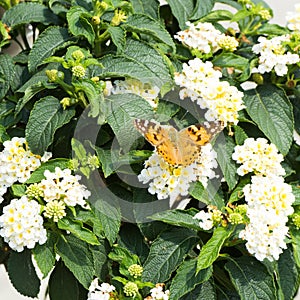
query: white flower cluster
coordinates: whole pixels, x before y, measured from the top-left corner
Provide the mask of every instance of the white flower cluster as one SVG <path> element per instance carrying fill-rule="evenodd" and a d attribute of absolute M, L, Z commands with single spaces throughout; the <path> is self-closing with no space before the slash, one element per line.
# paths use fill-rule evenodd
<path fill-rule="evenodd" d="M 269 39 L 261 35 L 258 39 L 259 43 L 254 45 L 252 48 L 253 52 L 260 55 L 259 58 L 259 64 L 257 68 L 252 68 L 252 73 L 258 73 L 262 74 L 270 72 L 274 69 L 275 73 L 279 76 L 283 76 L 287 74 L 288 70 L 287 65 L 295 64 L 300 61 L 299 55 L 286 50 L 283 44 L 284 42 L 288 42 L 290 39 L 289 35 L 284 35 L 280 36 L 277 36 L 273 38 Z"/>
<path fill-rule="evenodd" d="M 73 206 L 79 205 L 84 208 L 89 208 L 88 204 L 86 200 L 91 194 L 89 190 L 87 190 L 85 186 L 79 183 L 81 176 L 77 175 L 72 175 L 70 169 L 66 169 L 62 170 L 56 166 L 54 174 L 47 169 L 44 173 L 45 179 L 41 180 L 41 181 L 38 185 L 43 193 L 43 199 L 47 202 L 58 200 L 63 201 L 65 205 L 69 206 Z"/>
<path fill-rule="evenodd" d="M 287 26 L 290 30 L 295 31 L 300 31 L 300 3 L 296 4 L 295 5 L 295 12 L 288 12 L 286 16 L 287 24 Z"/>
<path fill-rule="evenodd" d="M 147 83 L 143 83 L 140 81 L 135 79 L 129 78 L 124 79 L 126 80 L 116 80 L 113 85 L 110 89 L 110 93 L 113 94 L 117 94 L 132 93 L 140 96 L 146 100 L 151 106 L 151 107 L 156 108 L 157 106 L 158 100 L 158 96 L 160 91 L 159 87 L 155 86 L 151 86 L 151 85 Z"/>
<path fill-rule="evenodd" d="M 209 121 L 219 120 L 224 122 L 225 127 L 227 123 L 234 124 L 238 124 L 238 111 L 242 110 L 245 107 L 243 103 L 243 93 L 234 86 L 231 86 L 227 81 L 219 81 L 222 75 L 221 72 L 213 69 L 213 64 L 208 61 L 204 62 L 198 58 L 189 61 L 188 64 L 184 63 L 182 73 L 175 73 L 175 83 L 181 87 L 180 96 L 181 99 L 185 99 L 186 97 L 190 97 L 192 101 L 197 101 L 198 105 L 203 109 L 208 109 L 204 117 Z"/>
<path fill-rule="evenodd" d="M 233 37 L 227 36 L 223 34 L 218 30 L 210 23 L 205 22 L 205 23 L 198 22 L 196 25 L 190 22 L 185 22 L 188 28 L 184 30 L 177 33 L 174 37 L 180 41 L 185 45 L 190 48 L 195 49 L 206 54 L 212 54 L 221 48 L 226 49 L 224 50 L 232 51 L 236 50 L 238 45 L 238 41 Z"/>
<path fill-rule="evenodd" d="M 11 200 L 10 204 L 3 208 L 3 213 L 0 217 L 0 234 L 13 250 L 20 252 L 24 250 L 24 246 L 30 249 L 34 248 L 36 243 L 43 244 L 47 241 L 47 234 L 46 230 L 43 226 L 43 219 L 41 215 L 41 206 L 35 201 L 31 201 L 25 196 L 23 196 L 19 199 L 15 199 Z"/>
<path fill-rule="evenodd" d="M 1 167 L 0 170 L 0 204 L 3 200 L 3 195 L 12 184 L 16 182 L 24 183 L 30 176 L 32 172 L 38 168 L 42 164 L 40 163 L 48 160 L 51 156 L 50 152 L 46 152 L 43 157 L 33 154 L 28 148 L 25 138 L 14 137 L 9 141 L 5 141 L 3 144 L 4 149 L 0 154 L 0 163 Z"/>
<path fill-rule="evenodd" d="M 163 291 L 163 284 L 156 284 L 156 287 L 151 289 L 150 292 L 151 293 L 149 297 L 145 298 L 147 300 L 168 300 L 169 298 L 169 290 Z"/>
<path fill-rule="evenodd" d="M 241 231 L 239 236 L 247 241 L 246 246 L 249 252 L 255 256 L 260 261 L 267 259 L 271 261 L 279 259 L 279 256 L 286 247 L 285 238 L 287 235 L 289 229 L 286 225 L 289 215 L 293 213 L 293 209 L 292 205 L 295 200 L 291 186 L 285 183 L 283 177 L 277 176 L 270 176 L 266 177 L 258 176 L 252 176 L 251 180 L 251 184 L 246 185 L 243 190 L 247 204 L 248 204 L 247 215 L 251 222 L 246 226 L 245 230 Z"/>
<path fill-rule="evenodd" d="M 145 184 L 150 182 L 148 190 L 152 195 L 157 194 L 158 200 L 169 198 L 174 201 L 179 195 L 183 196 L 187 196 L 190 183 L 195 181 L 199 181 L 206 187 L 208 180 L 217 177 L 213 169 L 217 168 L 216 154 L 210 143 L 201 148 L 201 157 L 193 163 L 185 167 L 179 166 L 174 167 L 170 165 L 159 155 L 155 151 L 153 154 L 145 163 L 145 167 L 138 177 L 139 181 Z"/>
<path fill-rule="evenodd" d="M 271 174 L 279 176 L 285 175 L 285 170 L 280 164 L 283 160 L 283 155 L 277 152 L 279 151 L 273 143 L 269 144 L 265 138 L 259 138 L 256 140 L 253 138 L 247 138 L 242 145 L 237 145 L 232 156 L 233 160 L 237 161 L 237 163 L 242 164 L 237 170 L 237 172 L 241 177 L 248 173 L 253 172 L 257 175 L 260 174 L 266 176 Z"/>
<path fill-rule="evenodd" d="M 99 283 L 98 278 L 95 278 L 92 282 L 89 288 L 88 299 L 86 300 L 107 300 L 111 299 L 110 294 L 112 292 L 116 289 L 115 288 L 114 286 L 107 283 L 101 283 L 101 285 L 99 285 Z"/>

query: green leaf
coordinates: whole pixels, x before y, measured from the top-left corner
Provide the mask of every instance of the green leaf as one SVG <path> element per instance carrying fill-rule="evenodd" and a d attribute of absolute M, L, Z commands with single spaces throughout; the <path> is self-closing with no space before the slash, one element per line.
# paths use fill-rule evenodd
<path fill-rule="evenodd" d="M 151 119 L 153 116 L 153 111 L 151 107 L 145 99 L 137 95 L 133 94 L 115 94 L 117 95 L 112 95 L 107 98 L 110 102 L 111 106 L 110 113 L 107 118 L 107 122 L 108 122 L 115 134 L 119 144 L 123 148 L 125 153 L 129 151 L 140 135 L 133 125 L 134 118 Z"/>
<path fill-rule="evenodd" d="M 74 6 L 69 9 L 69 10 L 67 14 L 67 18 L 70 32 L 75 36 L 81 36 L 86 38 L 91 45 L 92 45 L 95 39 L 95 33 L 93 27 L 87 18 L 92 16 L 82 7 L 78 6 Z"/>
<path fill-rule="evenodd" d="M 286 27 L 281 26 L 277 24 L 265 23 L 260 27 L 258 28 L 257 33 L 259 35 L 273 35 L 271 36 L 279 35 L 277 36 L 282 35 L 289 34 L 290 32 L 288 28 Z"/>
<path fill-rule="evenodd" d="M 126 33 L 124 29 L 120 27 L 110 26 L 109 26 L 107 30 L 111 37 L 112 41 L 117 48 L 118 50 L 118 54 L 123 52 L 126 42 Z"/>
<path fill-rule="evenodd" d="M 299 230 L 293 229 L 291 230 L 290 231 L 291 237 L 293 250 L 294 258 L 298 268 L 300 268 L 300 234 Z"/>
<path fill-rule="evenodd" d="M 239 201 L 244 195 L 243 193 L 243 189 L 249 182 L 250 184 L 250 179 L 249 177 L 245 177 L 243 178 L 242 178 L 238 185 L 235 188 L 230 195 L 230 199 L 229 197 L 228 203 L 231 203 Z"/>
<path fill-rule="evenodd" d="M 170 300 L 174 300 L 181 299 L 182 296 L 187 295 L 198 285 L 208 280 L 212 275 L 213 271 L 212 267 L 202 270 L 196 274 L 197 260 L 193 259 L 191 260 L 185 261 L 180 265 L 174 278 L 172 281 L 170 288 Z"/>
<path fill-rule="evenodd" d="M 199 238 L 195 235 L 194 231 L 184 228 L 175 227 L 171 229 L 163 232 L 162 232 L 158 238 L 154 240 L 151 246 L 149 255 L 144 265 L 144 269 L 142 277 L 144 281 L 149 281 L 155 283 L 159 283 L 164 282 L 170 278 L 171 274 L 182 262 L 188 253 L 195 245 L 198 242 Z"/>
<path fill-rule="evenodd" d="M 212 236 L 205 245 L 201 248 L 200 253 L 198 259 L 197 268 L 197 272 L 198 272 L 211 266 L 214 262 L 219 256 L 220 251 L 225 241 L 229 238 L 232 233 L 232 230 L 223 227 L 219 227 L 214 230 L 214 231 Z"/>
<path fill-rule="evenodd" d="M 105 150 L 101 148 L 97 147 L 95 147 L 96 152 L 98 157 L 101 164 L 101 168 L 104 174 L 105 179 L 106 178 L 112 174 L 115 170 L 114 166 L 113 168 L 112 160 L 111 156 L 112 156 L 111 150 Z"/>
<path fill-rule="evenodd" d="M 233 15 L 229 10 L 214 10 L 212 11 L 200 19 L 201 22 L 208 22 L 213 23 L 219 21 L 231 20 L 231 19 Z"/>
<path fill-rule="evenodd" d="M 291 184 L 292 188 L 292 191 L 295 197 L 295 200 L 293 204 L 294 206 L 299 205 L 300 205 L 300 187 L 297 183 L 297 185 Z"/>
<path fill-rule="evenodd" d="M 278 262 L 278 273 L 280 285 L 280 287 L 283 293 L 284 297 L 284 299 L 293 299 L 293 298 L 297 291 L 299 287 L 299 272 L 295 263 L 295 261 L 293 255 L 293 250 L 292 252 L 290 248 L 288 248 L 281 254 L 279 259 Z"/>
<path fill-rule="evenodd" d="M 38 66 L 42 64 L 44 60 L 54 54 L 58 50 L 65 48 L 69 45 L 74 43 L 74 38 L 68 33 L 68 29 L 60 27 L 54 26 L 49 27 L 40 34 L 38 38 L 35 42 L 29 54 L 29 58 L 28 65 L 30 72 L 34 72 Z"/>
<path fill-rule="evenodd" d="M 247 138 L 248 138 L 248 136 L 244 130 L 240 126 L 236 125 L 234 127 L 234 135 L 235 141 L 237 145 L 242 145 Z"/>
<path fill-rule="evenodd" d="M 45 178 L 44 174 L 45 170 L 49 170 L 50 172 L 54 172 L 56 167 L 58 167 L 62 169 L 62 170 L 70 167 L 70 163 L 69 159 L 61 158 L 57 158 L 48 161 L 44 163 L 37 169 L 32 173 L 30 177 L 26 182 L 26 184 L 36 183 L 41 181 L 42 179 L 46 179 Z"/>
<path fill-rule="evenodd" d="M 228 136 L 225 136 L 225 146 L 224 144 L 223 137 L 219 135 L 216 142 L 214 147 L 217 153 L 217 160 L 222 171 L 225 179 L 228 185 L 230 190 L 232 190 L 235 186 L 236 185 L 238 176 L 237 177 L 236 172 L 237 168 L 235 163 L 232 159 L 232 154 L 234 150 L 235 144 L 232 138 Z"/>
<path fill-rule="evenodd" d="M 202 300 L 217 300 L 215 285 L 213 281 L 211 280 L 210 280 L 198 285 L 197 285 L 195 289 L 190 293 L 180 298 L 180 300 L 191 300 L 191 293 L 193 298 L 193 299 Z M 234 298 L 230 299 L 233 300 L 233 299 Z"/>
<path fill-rule="evenodd" d="M 170 68 L 166 61 L 165 57 L 161 55 L 158 51 L 145 43 L 128 38 L 122 55 L 117 56 L 107 55 L 98 60 L 103 66 L 104 68 L 94 67 L 92 76 L 99 76 L 103 78 L 110 77 L 129 77 L 137 79 L 144 83 L 148 83 L 154 86 L 155 85 L 161 88 L 172 84 L 173 80 L 170 73 Z"/>
<path fill-rule="evenodd" d="M 72 300 L 83 299 L 79 296 L 80 294 L 80 287 L 79 283 L 74 276 L 62 262 L 60 261 L 56 266 L 51 274 L 49 281 L 49 295 L 51 300 Z"/>
<path fill-rule="evenodd" d="M 234 260 L 230 260 L 225 266 L 226 271 L 227 270 L 234 285 L 239 294 L 241 300 L 257 299 L 272 300 L 277 299 L 276 296 L 274 282 L 272 276 L 268 272 L 264 265 L 262 264 L 254 258 L 249 256 L 244 256 Z"/>
<path fill-rule="evenodd" d="M 10 136 L 8 135 L 4 126 L 0 125 L 0 143 L 4 143 L 5 141 L 10 140 Z"/>
<path fill-rule="evenodd" d="M 233 67 L 242 71 L 248 68 L 249 62 L 249 60 L 237 54 L 224 52 L 219 55 L 215 57 L 214 56 L 213 62 L 212 60 L 214 66 L 225 67 Z"/>
<path fill-rule="evenodd" d="M 6 54 L 2 54 L 1 56 L 0 54 L 0 79 L 4 79 L 0 81 L 0 99 L 4 98 L 6 94 L 9 90 L 14 76 L 15 69 L 12 57 Z"/>
<path fill-rule="evenodd" d="M 91 197 L 95 197 L 95 200 L 89 199 L 91 203 L 94 203 L 95 209 L 95 214 L 101 223 L 103 228 L 104 233 L 110 244 L 114 243 L 117 237 L 120 228 L 121 222 L 121 214 L 119 205 L 118 198 L 107 189 L 101 189 L 101 195 L 97 194 L 97 190 L 95 190 Z"/>
<path fill-rule="evenodd" d="M 216 189 L 216 186 L 213 181 L 209 181 L 207 186 L 205 189 L 202 183 L 198 181 L 191 184 L 189 190 L 189 194 L 194 198 L 208 205 L 213 205 L 221 209 L 224 207 L 224 199 L 221 197 Z"/>
<path fill-rule="evenodd" d="M 9 26 L 13 28 L 19 25 L 33 23 L 41 23 L 45 25 L 52 24 L 58 24 L 60 21 L 57 15 L 53 13 L 45 6 L 41 4 L 37 3 L 17 3 L 19 4 L 14 6 L 5 12 L 2 19 L 2 22 Z"/>
<path fill-rule="evenodd" d="M 152 18 L 146 15 L 140 14 L 136 14 L 129 16 L 126 22 L 123 26 L 127 31 L 135 32 L 140 33 L 147 34 L 164 43 L 171 47 L 174 52 L 175 48 L 175 45 L 173 40 L 171 36 L 165 28 L 159 22 Z"/>
<path fill-rule="evenodd" d="M 110 252 L 110 248 L 107 241 L 105 240 L 101 240 L 100 245 L 96 246 L 91 246 L 89 247 L 91 252 L 93 256 L 94 264 L 95 275 L 101 280 L 105 282 L 106 279 L 108 274 L 108 253 Z"/>
<path fill-rule="evenodd" d="M 245 9 L 240 9 L 242 10 L 238 10 L 233 16 L 231 20 L 233 21 L 231 22 L 237 22 L 246 18 L 250 16 L 253 13 L 249 10 Z"/>
<path fill-rule="evenodd" d="M 184 227 L 195 230 L 199 230 L 199 221 L 193 218 L 198 211 L 197 209 L 191 208 L 192 209 L 184 210 L 177 209 L 173 210 L 169 210 L 157 213 L 151 216 L 150 218 L 154 220 L 160 221 L 176 226 Z"/>
<path fill-rule="evenodd" d="M 259 86 L 255 89 L 249 90 L 244 92 L 245 95 L 243 99 L 245 103 L 247 112 L 253 121 L 257 124 L 259 128 L 273 144 L 275 144 L 280 152 L 285 156 L 288 152 L 293 140 L 293 115 L 292 106 L 284 91 L 272 85 L 262 85 L 264 86 Z"/>
<path fill-rule="evenodd" d="M 61 258 L 67 267 L 74 275 L 81 284 L 87 289 L 88 289 L 93 279 L 94 270 L 94 266 L 93 257 L 90 251 L 89 252 L 88 244 L 71 235 L 69 236 L 65 236 L 59 239 L 56 246 L 57 254 L 59 254 Z"/>
<path fill-rule="evenodd" d="M 211 12 L 215 4 L 216 0 L 202 0 L 200 1 L 196 1 L 196 6 L 190 18 L 190 19 L 197 20 Z"/>
<path fill-rule="evenodd" d="M 12 192 L 12 194 L 17 197 L 23 197 L 21 196 L 25 195 L 26 188 L 25 185 L 21 184 L 14 184 L 11 186 Z"/>
<path fill-rule="evenodd" d="M 131 3 L 135 13 L 139 13 L 148 15 L 153 18 L 156 19 L 160 18 L 159 17 L 159 5 L 158 1 L 154 0 L 130 0 Z"/>
<path fill-rule="evenodd" d="M 145 238 L 141 233 L 139 229 L 135 224 L 127 223 L 121 227 L 119 234 L 118 244 L 122 247 L 126 247 L 129 251 L 137 255 L 141 261 L 143 263 L 146 259 L 149 253 L 149 248 L 146 242 Z"/>
<path fill-rule="evenodd" d="M 95 234 L 90 230 L 84 227 L 83 223 L 77 220 L 72 220 L 68 218 L 64 218 L 59 220 L 57 224 L 59 229 L 65 230 L 68 231 L 73 234 L 79 239 L 84 241 L 92 245 L 99 245 L 99 242 Z"/>
<path fill-rule="evenodd" d="M 17 291 L 21 294 L 25 296 L 32 297 L 37 297 L 39 292 L 40 286 L 40 281 L 36 273 L 35 268 L 32 261 L 31 254 L 30 250 L 25 250 L 21 252 L 11 252 L 8 260 L 7 269 L 9 278 L 12 284 Z"/>
<path fill-rule="evenodd" d="M 168 4 L 170 5 L 171 10 L 173 14 L 176 18 L 178 20 L 179 26 L 181 29 L 185 29 L 187 27 L 186 23 L 190 18 L 193 14 L 195 9 L 194 2 L 193 0 L 168 0 Z"/>
<path fill-rule="evenodd" d="M 49 145 L 53 142 L 54 135 L 57 129 L 61 127 L 65 124 L 69 122 L 75 114 L 75 108 L 69 108 L 64 111 L 59 101 L 59 100 L 52 96 L 48 96 L 43 98 L 36 102 L 30 114 L 27 126 L 25 132 L 29 147 L 33 153 L 40 154 L 42 155 L 46 150 Z"/>
<path fill-rule="evenodd" d="M 39 268 L 39 269 L 42 273 L 44 278 L 50 273 L 54 266 L 56 261 L 56 256 L 54 248 L 57 237 L 56 235 L 50 232 L 50 234 L 48 231 L 48 235 L 46 243 L 42 245 L 37 244 L 33 250 L 32 251 L 34 255 L 34 258 Z"/>

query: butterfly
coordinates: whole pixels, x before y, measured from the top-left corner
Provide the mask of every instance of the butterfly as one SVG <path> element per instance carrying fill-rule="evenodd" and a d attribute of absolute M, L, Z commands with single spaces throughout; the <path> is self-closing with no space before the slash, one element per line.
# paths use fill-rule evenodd
<path fill-rule="evenodd" d="M 162 125 L 155 121 L 136 119 L 133 123 L 137 129 L 146 139 L 149 142 L 155 147 L 158 154 L 169 164 L 173 166 L 187 166 L 193 163 L 198 158 L 201 153 L 201 147 L 209 143 L 216 134 L 223 130 L 224 126 L 224 123 L 220 121 L 210 122 L 206 122 L 202 125 L 198 124 L 187 127 L 179 131 L 171 125 Z"/>

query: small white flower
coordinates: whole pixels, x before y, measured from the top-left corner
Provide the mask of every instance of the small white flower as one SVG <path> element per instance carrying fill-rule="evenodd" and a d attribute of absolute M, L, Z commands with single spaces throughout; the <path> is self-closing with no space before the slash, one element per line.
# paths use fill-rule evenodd
<path fill-rule="evenodd" d="M 101 285 L 99 285 L 99 281 L 98 278 L 95 278 L 92 282 L 89 288 L 88 299 L 86 300 L 108 300 L 111 298 L 110 295 L 111 292 L 115 291 L 115 287 L 114 286 L 107 283 L 101 283 Z"/>

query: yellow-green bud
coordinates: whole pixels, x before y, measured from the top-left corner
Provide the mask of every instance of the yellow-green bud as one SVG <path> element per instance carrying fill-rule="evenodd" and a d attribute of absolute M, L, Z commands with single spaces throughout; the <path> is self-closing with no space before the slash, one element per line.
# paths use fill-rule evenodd
<path fill-rule="evenodd" d="M 115 10 L 115 12 L 114 16 L 111 21 L 111 25 L 114 26 L 118 26 L 121 22 L 125 22 L 127 18 L 126 13 L 124 11 L 120 10 Z"/>
<path fill-rule="evenodd" d="M 263 9 L 259 11 L 258 14 L 263 20 L 270 20 L 272 17 L 269 10 L 267 9 Z"/>
<path fill-rule="evenodd" d="M 141 277 L 143 272 L 143 267 L 137 264 L 135 264 L 131 265 L 128 269 L 128 270 L 131 276 L 133 276 L 135 278 Z"/>
<path fill-rule="evenodd" d="M 27 187 L 26 192 L 25 192 L 28 198 L 33 199 L 38 199 L 43 197 L 44 196 L 44 192 L 43 191 L 39 185 L 40 184 L 34 183 Z"/>
<path fill-rule="evenodd" d="M 71 98 L 67 97 L 64 97 L 60 102 L 60 103 L 63 107 L 64 110 L 68 107 L 72 105 L 71 102 Z"/>
<path fill-rule="evenodd" d="M 87 156 L 87 164 L 90 168 L 94 170 L 95 169 L 99 167 L 100 165 L 100 163 L 98 157 L 96 155 L 92 155 L 89 154 L 88 158 Z"/>
<path fill-rule="evenodd" d="M 99 16 L 93 16 L 91 19 L 92 24 L 94 25 L 98 25 L 102 22 L 101 21 Z"/>
<path fill-rule="evenodd" d="M 294 213 L 292 216 L 292 220 L 293 224 L 297 227 L 298 231 L 300 228 L 300 213 Z"/>
<path fill-rule="evenodd" d="M 53 219 L 54 222 L 58 222 L 58 220 L 63 218 L 66 214 L 65 210 L 66 206 L 63 201 L 59 200 L 52 200 L 46 204 L 45 209 L 44 216 L 48 218 Z"/>
<path fill-rule="evenodd" d="M 124 294 L 128 297 L 135 297 L 138 293 L 138 287 L 136 283 L 132 282 L 127 282 L 129 283 L 126 283 L 123 289 L 124 290 Z"/>
<path fill-rule="evenodd" d="M 74 158 L 70 160 L 69 163 L 69 169 L 74 170 L 78 170 L 80 165 L 79 160 L 75 158 Z"/>
<path fill-rule="evenodd" d="M 93 77 L 92 76 L 91 80 L 96 83 L 100 81 L 100 78 L 97 76 Z"/>
<path fill-rule="evenodd" d="M 76 77 L 77 77 L 81 78 L 85 76 L 86 72 L 85 68 L 81 65 L 77 65 L 77 66 L 72 67 L 71 72 L 72 70 L 72 74 Z"/>
<path fill-rule="evenodd" d="M 58 74 L 58 70 L 53 69 L 51 70 L 46 70 L 46 74 L 50 82 L 54 82 L 58 79 L 57 72 Z"/>
<path fill-rule="evenodd" d="M 262 85 L 264 83 L 264 79 L 262 75 L 258 73 L 254 73 L 253 75 L 252 73 L 252 77 L 253 81 L 259 85 Z"/>
<path fill-rule="evenodd" d="M 78 50 L 80 49 L 76 50 L 72 53 L 72 57 L 76 60 L 81 60 L 85 58 L 85 57 L 84 53 L 80 50 Z"/>
<path fill-rule="evenodd" d="M 236 225 L 238 224 L 242 224 L 244 223 L 244 219 L 242 215 L 238 213 L 231 213 L 228 217 L 228 221 L 232 224 Z"/>

